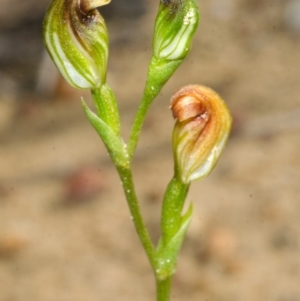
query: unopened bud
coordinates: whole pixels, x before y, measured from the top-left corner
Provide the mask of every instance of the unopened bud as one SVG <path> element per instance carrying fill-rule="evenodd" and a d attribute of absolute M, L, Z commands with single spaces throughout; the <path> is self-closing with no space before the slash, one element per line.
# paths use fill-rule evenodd
<path fill-rule="evenodd" d="M 73 86 L 80 89 L 89 89 L 99 87 L 106 82 L 106 73 L 108 53 L 108 35 L 105 23 L 102 17 L 96 8 L 110 2 L 110 0 L 53 0 L 47 11 L 45 18 L 43 31 L 45 44 L 52 59 L 66 80 Z"/>
<path fill-rule="evenodd" d="M 194 180 L 202 178 L 209 174 L 215 165 L 224 147 L 230 132 L 232 120 L 231 116 L 224 102 L 217 93 L 207 87 L 196 85 L 191 85 L 181 89 L 172 97 L 170 106 L 174 118 L 177 119 L 173 133 L 173 145 L 176 175 L 182 182 L 187 184 Z"/>
<path fill-rule="evenodd" d="M 199 15 L 198 6 L 196 0 L 161 0 L 155 24 L 153 46 L 154 54 L 157 58 L 169 60 L 174 60 L 183 59 L 187 54 L 190 49 L 193 36 L 197 28 L 199 20 Z"/>

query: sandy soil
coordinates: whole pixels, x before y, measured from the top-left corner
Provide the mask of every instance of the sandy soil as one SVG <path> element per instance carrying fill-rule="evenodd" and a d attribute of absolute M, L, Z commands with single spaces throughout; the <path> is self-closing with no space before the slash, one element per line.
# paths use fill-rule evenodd
<path fill-rule="evenodd" d="M 235 120 L 232 136 L 217 167 L 207 179 L 193 183 L 188 199 L 194 202 L 195 212 L 180 257 L 171 300 L 190 301 L 300 301 L 300 228 L 299 224 L 300 164 L 300 108 L 299 104 L 300 84 L 300 35 L 290 30 L 284 18 L 285 1 L 200 1 L 202 20 L 190 55 L 166 86 L 149 112 L 134 163 L 134 176 L 145 219 L 154 240 L 159 238 L 159 210 L 164 189 L 172 175 L 172 153 L 170 143 L 173 122 L 168 106 L 169 98 L 176 89 L 190 83 L 205 84 L 217 90 L 228 103 Z M 81 94 L 88 98 L 88 94 L 64 89 L 64 94 L 57 92 L 54 101 L 44 101 L 43 97 L 30 93 L 14 100 L 3 95 L 0 108 L 0 301 L 45 301 L 154 300 L 155 289 L 151 270 L 135 233 L 117 175 L 100 140 L 83 115 L 79 101 Z M 126 139 L 143 88 L 141 84 L 144 79 L 151 50 L 151 38 L 156 6 L 149 3 L 149 11 L 136 27 L 117 23 L 109 24 L 112 40 L 108 75 L 109 81 L 119 100 L 124 134 Z M 121 36 L 126 34 L 134 38 L 125 43 Z"/>

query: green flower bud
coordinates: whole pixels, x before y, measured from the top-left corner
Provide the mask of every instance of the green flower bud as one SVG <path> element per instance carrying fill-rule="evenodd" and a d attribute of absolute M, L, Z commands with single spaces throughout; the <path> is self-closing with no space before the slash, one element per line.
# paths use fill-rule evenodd
<path fill-rule="evenodd" d="M 187 54 L 190 49 L 193 36 L 197 28 L 199 20 L 199 12 L 196 0 L 161 0 L 158 13 L 155 24 L 154 37 L 153 44 L 154 54 L 157 58 L 169 60 L 174 60 L 183 59 Z"/>
<path fill-rule="evenodd" d="M 209 174 L 216 164 L 228 138 L 230 132 L 232 120 L 231 116 L 223 100 L 212 90 L 203 86 L 194 85 L 181 88 L 171 99 L 171 108 L 173 115 L 177 120 L 173 132 L 173 145 L 176 175 L 183 183 L 187 184 L 194 180 L 202 178 Z"/>
<path fill-rule="evenodd" d="M 106 26 L 104 20 L 96 8 L 110 2 L 110 0 L 53 0 L 47 11 L 44 21 L 43 29 L 44 41 L 48 51 L 52 59 L 64 77 L 72 87 L 83 89 L 89 89 L 99 87 L 106 82 L 106 73 L 108 53 L 108 35 Z"/>

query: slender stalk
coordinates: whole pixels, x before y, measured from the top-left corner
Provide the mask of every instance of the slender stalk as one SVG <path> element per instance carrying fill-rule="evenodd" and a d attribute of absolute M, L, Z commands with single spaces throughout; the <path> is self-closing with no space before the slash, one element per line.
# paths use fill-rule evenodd
<path fill-rule="evenodd" d="M 142 100 L 136 115 L 132 128 L 128 144 L 128 148 L 129 160 L 131 161 L 134 154 L 136 148 L 143 123 L 147 112 L 154 99 L 155 99 L 160 92 L 164 85 L 167 81 L 172 75 L 179 66 L 182 61 L 181 59 L 177 60 L 165 60 L 157 58 L 153 56 L 150 61 L 146 83 Z"/>
<path fill-rule="evenodd" d="M 168 301 L 170 300 L 171 290 L 172 281 L 172 277 L 169 277 L 163 280 L 156 280 L 156 289 L 157 301 Z"/>
<path fill-rule="evenodd" d="M 150 87 L 149 81 L 147 81 L 146 86 L 144 92 L 143 98 L 141 102 L 135 117 L 132 127 L 128 144 L 128 148 L 129 160 L 132 161 L 133 156 L 138 143 L 139 138 L 140 134 L 146 115 L 151 104 L 154 99 L 158 94 L 160 90 L 155 89 L 154 87 Z"/>
<path fill-rule="evenodd" d="M 135 227 L 138 235 L 145 251 L 152 267 L 155 272 L 156 260 L 156 252 L 149 234 L 141 214 L 140 208 L 136 194 L 131 171 L 130 167 L 128 168 L 118 168 L 118 172 L 122 182 L 123 188 L 133 221 Z"/>

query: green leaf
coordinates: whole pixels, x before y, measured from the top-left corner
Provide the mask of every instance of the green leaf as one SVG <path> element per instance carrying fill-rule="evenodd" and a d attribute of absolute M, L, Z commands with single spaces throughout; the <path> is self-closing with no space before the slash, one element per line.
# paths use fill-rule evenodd
<path fill-rule="evenodd" d="M 116 99 L 114 94 L 112 90 L 106 82 L 99 88 L 91 89 L 92 97 L 93 95 L 93 100 L 97 110 L 97 114 L 100 119 L 108 125 L 114 131 L 116 135 L 120 136 L 120 121 L 118 108 Z"/>
<path fill-rule="evenodd" d="M 157 253 L 157 265 L 156 272 L 158 279 L 162 280 L 167 278 L 174 274 L 176 270 L 178 254 L 182 245 L 184 238 L 192 218 L 193 208 L 192 203 L 187 212 L 182 216 L 180 226 L 177 232 L 169 242 L 167 245 L 163 245 L 162 241 L 159 242 Z"/>
<path fill-rule="evenodd" d="M 120 167 L 127 168 L 129 164 L 127 151 L 126 150 L 126 146 L 120 137 L 115 134 L 114 132 L 105 122 L 89 109 L 82 98 L 82 105 L 85 113 L 89 121 L 101 138 L 105 145 L 115 165 Z"/>

